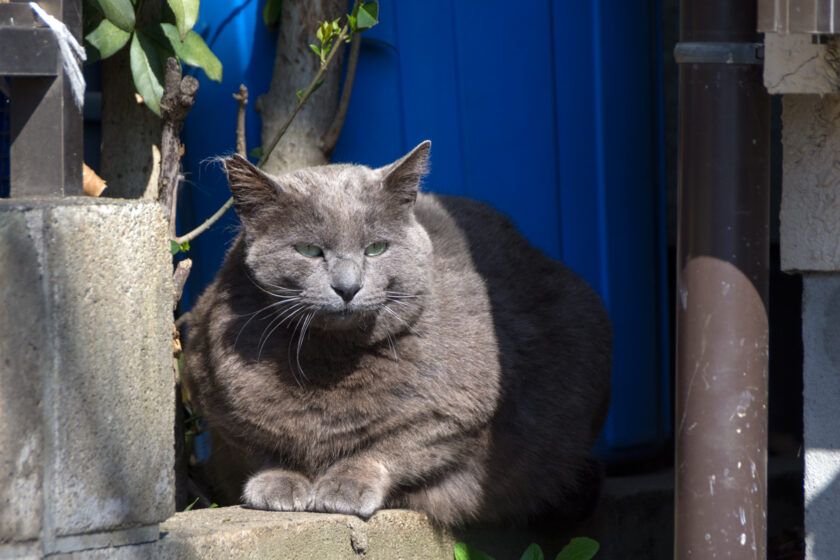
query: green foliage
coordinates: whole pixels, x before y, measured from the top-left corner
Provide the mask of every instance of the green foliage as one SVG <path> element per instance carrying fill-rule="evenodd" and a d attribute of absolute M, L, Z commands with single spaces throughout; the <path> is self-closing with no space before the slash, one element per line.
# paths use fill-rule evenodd
<path fill-rule="evenodd" d="M 336 44 L 350 41 L 353 34 L 361 32 L 372 27 L 378 23 L 378 3 L 374 1 L 362 2 L 357 0 L 351 13 L 346 15 L 347 22 L 345 28 L 340 25 L 341 18 L 330 21 L 321 22 L 316 32 L 316 38 L 320 44 L 309 44 L 313 52 L 319 57 L 322 69 L 326 67 L 330 53 Z M 302 91 L 297 94 L 300 101 Z"/>
<path fill-rule="evenodd" d="M 592 539 L 585 537 L 578 537 L 572 539 L 569 544 L 564 547 L 557 556 L 556 560 L 589 560 L 596 555 L 600 547 L 599 543 Z"/>
<path fill-rule="evenodd" d="M 149 109 L 160 116 L 160 101 L 163 91 L 165 60 L 169 57 L 174 57 L 184 64 L 201 68 L 210 79 L 220 83 L 222 76 L 222 64 L 210 50 L 202 37 L 193 31 L 199 12 L 199 0 L 167 0 L 166 6 L 170 9 L 161 11 L 161 21 L 136 29 L 141 2 L 133 0 L 84 0 L 84 27 L 85 45 L 89 60 L 93 61 L 110 57 L 128 44 L 131 73 L 136 89 Z"/>
<path fill-rule="evenodd" d="M 527 548 L 521 556 L 520 560 L 544 560 L 544 554 L 541 548 L 535 543 L 531 543 Z"/>
<path fill-rule="evenodd" d="M 95 4 L 104 15 L 104 17 L 120 29 L 129 33 L 134 30 L 136 20 L 134 8 L 129 0 L 92 0 Z"/>
<path fill-rule="evenodd" d="M 495 560 L 491 556 L 462 542 L 460 542 L 455 544 L 454 553 L 455 560 Z"/>
<path fill-rule="evenodd" d="M 351 29 L 355 32 L 360 32 L 370 28 L 378 23 L 378 3 L 374 1 L 368 1 L 357 5 L 354 13 L 349 15 L 348 19 L 351 23 Z"/>
<path fill-rule="evenodd" d="M 180 251 L 185 253 L 189 251 L 190 247 L 189 243 L 190 242 L 186 241 L 180 244 L 174 240 L 170 239 L 171 250 L 171 254 L 174 255 L 178 254 Z"/>
<path fill-rule="evenodd" d="M 161 22 L 160 26 L 170 45 L 179 59 L 186 64 L 202 68 L 211 80 L 221 82 L 222 74 L 222 66 L 219 60 L 210 50 L 202 38 L 195 31 L 189 30 L 182 39 L 179 35 L 179 30 L 171 24 Z"/>
<path fill-rule="evenodd" d="M 569 544 L 564 547 L 556 557 L 555 560 L 591 560 L 599 550 L 600 546 L 595 540 L 585 537 L 578 537 L 571 540 Z M 454 556 L 455 560 L 494 560 L 491 556 L 462 542 L 458 542 L 454 548 Z M 536 543 L 532 543 L 526 549 L 519 560 L 545 560 L 544 554 L 541 548 Z"/>
<path fill-rule="evenodd" d="M 131 36 L 131 33 L 124 31 L 112 23 L 107 19 L 102 19 L 93 31 L 86 36 L 88 60 L 94 60 L 103 59 L 109 57 L 121 49 L 128 41 Z"/>
<path fill-rule="evenodd" d="M 193 27 L 197 21 L 199 10 L 199 0 L 167 0 L 167 3 L 173 14 L 175 19 L 175 23 L 181 40 L 183 41 L 188 33 Z"/>
<path fill-rule="evenodd" d="M 132 37 L 130 49 L 130 66 L 132 75 L 137 92 L 142 96 L 145 104 L 156 114 L 160 117 L 160 102 L 163 92 L 163 63 L 160 58 L 158 50 L 152 42 L 142 33 L 136 32 Z"/>

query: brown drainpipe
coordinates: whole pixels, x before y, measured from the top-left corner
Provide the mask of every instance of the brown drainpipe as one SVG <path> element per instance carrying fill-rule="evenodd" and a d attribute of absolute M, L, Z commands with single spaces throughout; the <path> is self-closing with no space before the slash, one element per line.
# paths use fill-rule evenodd
<path fill-rule="evenodd" d="M 769 225 L 769 98 L 762 84 L 762 50 L 756 30 L 756 0 L 681 0 L 681 41 L 674 51 L 680 66 L 680 94 L 676 409 L 675 558 L 766 558 L 766 509 L 768 325 L 767 305 Z"/>

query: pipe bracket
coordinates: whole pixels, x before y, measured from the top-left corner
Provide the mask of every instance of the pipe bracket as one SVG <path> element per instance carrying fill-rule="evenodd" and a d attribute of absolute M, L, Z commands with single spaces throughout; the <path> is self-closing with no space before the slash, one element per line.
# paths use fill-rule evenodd
<path fill-rule="evenodd" d="M 758 65 L 763 64 L 764 56 L 764 43 L 718 42 L 679 42 L 674 49 L 674 56 L 678 64 L 695 63 L 735 64 Z"/>

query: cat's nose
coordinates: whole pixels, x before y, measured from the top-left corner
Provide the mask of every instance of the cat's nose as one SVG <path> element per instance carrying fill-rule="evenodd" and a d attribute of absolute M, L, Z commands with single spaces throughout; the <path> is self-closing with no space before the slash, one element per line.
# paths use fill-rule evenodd
<path fill-rule="evenodd" d="M 352 283 L 345 285 L 337 285 L 335 284 L 331 285 L 332 289 L 343 299 L 345 303 L 349 303 L 360 289 L 360 285 L 357 283 Z"/>
<path fill-rule="evenodd" d="M 345 303 L 349 303 L 359 291 L 362 285 L 362 270 L 360 266 L 351 259 L 340 258 L 335 261 L 331 268 L 331 288 L 342 298 Z"/>

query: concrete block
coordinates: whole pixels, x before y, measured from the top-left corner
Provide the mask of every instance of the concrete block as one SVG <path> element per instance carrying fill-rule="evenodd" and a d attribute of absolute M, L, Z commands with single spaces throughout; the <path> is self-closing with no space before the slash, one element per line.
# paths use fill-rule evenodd
<path fill-rule="evenodd" d="M 4 496 L 0 536 L 22 527 L 22 536 L 41 535 L 44 552 L 67 550 L 75 535 L 153 525 L 173 514 L 173 444 L 174 406 L 171 333 L 171 264 L 165 224 L 157 204 L 149 202 L 66 198 L 34 201 L 0 200 L 0 289 L 5 307 L 0 313 L 0 380 L 2 444 L 1 452 L 3 489 L 12 488 L 11 498 Z"/>
<path fill-rule="evenodd" d="M 837 411 L 840 400 L 840 273 L 828 274 L 808 274 L 803 277 L 803 340 L 805 479 L 805 522 L 807 558 L 813 560 L 835 558 L 840 547 L 840 533 L 837 529 L 837 521 L 840 516 L 840 416 Z"/>
<path fill-rule="evenodd" d="M 770 94 L 834 94 L 840 92 L 840 82 L 836 71 L 829 61 L 836 58 L 836 54 L 829 54 L 836 47 L 830 43 L 813 42 L 814 36 L 809 34 L 796 34 L 766 33 L 764 41 L 765 48 L 764 79 L 765 86 Z"/>
<path fill-rule="evenodd" d="M 783 187 L 781 209 L 781 268 L 787 271 L 829 271 L 840 270 L 840 167 L 837 163 L 837 155 L 840 151 L 840 96 L 787 95 L 783 99 Z"/>
<path fill-rule="evenodd" d="M 40 535 L 43 510 L 43 491 L 44 437 L 41 420 L 42 414 L 43 377 L 39 375 L 50 366 L 47 349 L 49 342 L 42 329 L 47 318 L 46 302 L 40 289 L 41 271 L 35 239 L 30 236 L 25 214 L 0 214 L 0 318 L 0 543 L 36 539 Z"/>
<path fill-rule="evenodd" d="M 229 560 L 258 560 L 280 558 L 292 560 L 318 558 L 356 560 L 357 554 L 353 548 L 353 536 L 364 524 L 360 519 L 350 516 L 303 513 L 287 513 L 251 510 L 235 507 L 207 509 L 177 514 L 160 526 L 166 536 L 158 543 L 157 558 L 164 560 Z"/>

